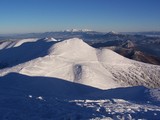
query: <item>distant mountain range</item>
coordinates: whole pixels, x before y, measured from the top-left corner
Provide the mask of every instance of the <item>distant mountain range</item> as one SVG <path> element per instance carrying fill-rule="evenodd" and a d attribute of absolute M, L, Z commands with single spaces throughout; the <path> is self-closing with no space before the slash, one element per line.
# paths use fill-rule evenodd
<path fill-rule="evenodd" d="M 52 32 L 36 33 L 17 34 L 0 34 L 0 40 L 12 39 L 16 39 L 33 38 L 37 38 L 54 37 L 56 39 L 65 39 L 69 38 L 78 37 L 83 38 L 85 40 L 107 40 L 113 37 L 116 41 L 116 39 L 122 40 L 131 39 L 140 39 L 140 40 L 144 38 L 144 36 L 157 37 L 160 35 L 160 32 L 122 32 L 118 33 L 113 31 L 107 32 L 109 33 L 101 32 L 97 32 L 92 30 L 86 29 L 66 29 L 68 30 Z M 113 40 L 112 38 L 111 40 Z"/>
<path fill-rule="evenodd" d="M 129 40 L 125 42 L 117 42 L 115 41 L 102 43 L 100 42 L 92 44 L 93 47 L 99 48 L 103 48 L 105 47 L 114 51 L 118 53 L 119 54 L 123 55 L 123 56 L 128 58 L 131 59 L 147 63 L 158 65 L 160 65 L 160 58 L 159 54 L 160 55 L 159 51 L 160 51 L 158 43 L 156 46 L 155 44 L 155 48 L 151 47 L 148 46 L 150 45 L 147 45 L 151 43 L 148 43 L 140 44 L 136 42 L 133 42 Z M 158 50 L 156 51 L 154 53 L 154 50 Z M 144 47 L 146 47 L 150 47 L 147 49 L 147 48 Z M 144 49 L 142 48 L 146 48 Z M 150 48 L 150 52 L 149 49 Z"/>

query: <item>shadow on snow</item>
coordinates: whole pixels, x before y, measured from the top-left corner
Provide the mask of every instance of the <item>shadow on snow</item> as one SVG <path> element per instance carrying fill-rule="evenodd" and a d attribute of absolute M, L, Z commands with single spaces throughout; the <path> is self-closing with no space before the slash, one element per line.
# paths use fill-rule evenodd
<path fill-rule="evenodd" d="M 5 49 L 0 50 L 0 69 L 8 67 L 10 67 L 26 62 L 39 57 L 43 57 L 48 54 L 48 49 L 55 43 L 57 42 L 46 42 L 45 40 L 41 39 L 35 42 L 30 42 L 24 43 L 21 45 L 20 46 L 11 48 Z"/>
<path fill-rule="evenodd" d="M 99 111 L 99 112 L 92 108 L 83 106 L 79 106 L 75 103 L 69 102 L 71 100 L 85 100 L 89 99 L 94 100 L 103 100 L 108 99 L 112 101 L 114 99 L 121 99 L 129 101 L 138 102 L 146 102 L 149 98 L 147 92 L 148 89 L 142 86 L 138 87 L 118 88 L 107 90 L 102 90 L 92 87 L 76 83 L 71 82 L 57 78 L 43 77 L 37 76 L 33 77 L 20 74 L 16 73 L 11 73 L 5 76 L 0 77 L 0 115 L 0 119 L 39 119 L 78 119 L 86 119 L 98 117 L 102 118 L 102 116 L 114 117 L 113 115 Z M 140 118 L 145 116 L 145 118 L 152 118 L 152 117 L 156 118 L 160 117 L 160 116 L 154 116 L 154 111 L 149 111 L 145 112 L 137 112 L 132 114 L 133 117 Z"/>

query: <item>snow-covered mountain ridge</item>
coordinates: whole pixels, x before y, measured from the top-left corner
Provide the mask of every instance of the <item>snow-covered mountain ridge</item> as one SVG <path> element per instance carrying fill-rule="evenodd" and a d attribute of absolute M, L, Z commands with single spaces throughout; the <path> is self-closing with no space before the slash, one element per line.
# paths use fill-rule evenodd
<path fill-rule="evenodd" d="M 119 87 L 132 86 L 142 85 L 148 87 L 156 88 L 160 86 L 160 66 L 152 65 L 130 60 L 108 49 L 97 49 L 93 48 L 87 44 L 82 40 L 77 38 L 73 38 L 57 43 L 52 40 L 45 39 L 29 41 L 30 42 L 24 42 L 24 44 L 16 43 L 18 45 L 14 46 L 8 47 L 8 49 L 2 49 L 0 52 L 2 56 L 0 59 L 1 62 L 6 61 L 11 64 L 12 67 L 5 68 L 0 70 L 0 75 L 3 76 L 9 73 L 13 72 L 22 74 L 30 76 L 37 76 L 54 77 L 70 81 L 95 87 L 102 89 L 107 89 Z M 13 52 L 16 48 L 16 53 Z M 13 54 L 10 54 L 11 50 Z"/>
<path fill-rule="evenodd" d="M 68 30 L 64 30 L 64 32 L 89 32 L 93 30 L 85 29 L 66 29 Z"/>
<path fill-rule="evenodd" d="M 160 70 L 159 66 L 147 64 L 130 60 L 108 49 L 97 49 L 93 48 L 80 39 L 76 38 L 70 39 L 60 42 L 59 42 L 53 38 L 46 38 L 42 39 L 31 39 L 19 41 L 14 41 L 0 44 L 1 49 L 0 52 L 0 116 L 1 120 L 44 120 L 64 120 L 68 119 L 77 120 L 124 120 L 151 119 L 158 120 L 160 117 L 160 89 L 151 89 L 145 87 L 159 87 Z M 143 86 L 136 86 L 138 85 L 145 85 Z"/>

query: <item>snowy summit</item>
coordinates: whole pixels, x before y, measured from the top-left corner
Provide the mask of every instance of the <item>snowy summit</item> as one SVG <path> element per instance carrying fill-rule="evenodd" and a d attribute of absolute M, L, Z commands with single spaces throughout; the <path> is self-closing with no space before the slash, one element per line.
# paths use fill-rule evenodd
<path fill-rule="evenodd" d="M 5 64 L 8 64 L 8 66 L 12 66 L 12 68 L 1 69 L 0 75 L 3 76 L 11 72 L 21 73 L 22 74 L 32 76 L 41 76 L 54 77 L 64 79 L 69 81 L 83 84 L 102 89 L 107 89 L 119 87 L 131 86 L 142 85 L 148 87 L 160 87 L 159 77 L 160 67 L 158 66 L 143 63 L 131 60 L 124 57 L 108 49 L 101 49 L 101 50 L 93 48 L 86 43 L 82 40 L 77 38 L 69 39 L 55 44 L 56 39 L 50 38 L 43 39 L 31 42 L 25 43 L 18 47 L 14 48 L 14 46 L 9 49 L 5 50 L 1 49 L 1 56 L 0 60 Z M 3 43 L 0 47 L 3 48 L 3 45 L 7 46 Z M 12 54 L 15 50 L 14 57 L 12 57 Z M 16 44 L 20 44 L 17 41 Z M 62 67 L 64 69 L 58 69 Z"/>
<path fill-rule="evenodd" d="M 89 32 L 93 30 L 85 29 L 68 29 L 63 32 Z"/>

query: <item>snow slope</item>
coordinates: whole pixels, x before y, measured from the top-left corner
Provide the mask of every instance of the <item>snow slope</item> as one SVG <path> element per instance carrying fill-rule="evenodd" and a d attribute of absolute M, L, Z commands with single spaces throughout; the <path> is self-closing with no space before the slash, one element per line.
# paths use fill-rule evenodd
<path fill-rule="evenodd" d="M 160 67 L 158 66 L 143 63 L 130 60 L 110 50 L 106 49 L 101 49 L 103 50 L 93 48 L 87 44 L 83 40 L 76 38 L 71 39 L 67 40 L 54 44 L 56 43 L 53 41 L 48 41 L 48 39 L 41 39 L 34 42 L 30 42 L 20 45 L 19 47 L 7 49 L 2 49 L 0 52 L 1 56 L 0 60 L 2 65 L 4 63 L 13 68 L 0 69 L 0 75 L 3 76 L 11 72 L 21 73 L 22 74 L 32 76 L 39 76 L 54 77 L 62 79 L 95 87 L 102 89 L 106 89 L 119 87 L 124 86 L 132 86 L 143 85 L 147 87 L 151 87 L 155 88 L 160 86 Z"/>
<path fill-rule="evenodd" d="M 158 120 L 160 116 L 160 103 L 159 99 L 155 99 L 155 95 L 160 95 L 160 90 L 156 89 L 151 90 L 144 87 L 137 87 L 119 88 L 106 90 L 102 90 L 84 85 L 66 81 L 61 79 L 45 77 L 35 76 L 34 77 L 23 75 L 16 73 L 11 73 L 3 77 L 0 77 L 0 120 L 11 120 L 15 119 L 26 120 L 35 120 L 39 119 L 46 120 L 54 120 L 52 119 L 60 120 L 69 119 L 76 120 L 80 120 L 82 119 L 87 120 L 91 119 L 92 120 L 102 119 L 109 120 L 117 120 L 148 119 L 153 119 Z"/>
<path fill-rule="evenodd" d="M 143 63 L 130 60 L 108 49 L 95 49 L 91 47 L 82 40 L 77 38 L 69 39 L 58 43 L 54 38 L 44 38 L 46 39 L 34 40 L 26 40 L 12 42 L 12 45 L 6 47 L 9 42 L 1 44 L 0 57 L 0 81 L 0 120 L 14 120 L 18 119 L 23 120 L 35 120 L 39 119 L 44 120 L 63 120 L 70 119 L 74 120 L 89 119 L 121 120 L 144 119 L 153 119 L 158 120 L 160 117 L 160 91 L 158 88 L 160 85 L 160 66 L 157 66 Z M 153 87 L 158 89 L 149 89 Z M 140 85 L 146 86 L 147 87 L 138 86 Z"/>
<path fill-rule="evenodd" d="M 15 66 L 22 63 L 27 62 L 31 60 L 36 59 L 36 58 L 46 56 L 48 53 L 48 49 L 56 42 L 52 41 L 48 42 L 48 39 L 38 39 L 40 40 L 32 39 L 24 39 L 26 40 L 18 41 L 14 41 L 10 42 L 12 44 L 8 44 L 8 41 L 1 44 L 2 50 L 0 50 L 0 56 L 1 54 L 0 61 L 0 66 L 4 66 L 9 67 Z M 7 44 L 9 45 L 6 50 L 6 45 Z M 5 44 L 4 46 L 2 45 Z"/>
<path fill-rule="evenodd" d="M 0 45 L 0 50 L 3 49 L 12 48 L 13 47 L 17 47 L 27 42 L 35 42 L 40 39 L 36 38 L 29 38 L 27 39 L 18 40 L 12 41 L 8 41 L 4 42 L 1 44 Z"/>

